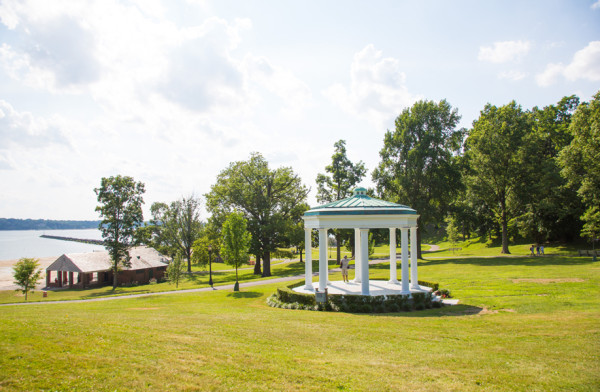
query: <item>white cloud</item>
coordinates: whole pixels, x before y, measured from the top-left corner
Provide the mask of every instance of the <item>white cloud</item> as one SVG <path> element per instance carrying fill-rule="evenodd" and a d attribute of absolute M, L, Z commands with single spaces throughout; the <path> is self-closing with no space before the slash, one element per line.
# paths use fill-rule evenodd
<path fill-rule="evenodd" d="M 303 81 L 299 79 L 290 71 L 274 65 L 265 56 L 256 56 L 248 55 L 243 62 L 243 67 L 248 79 L 259 86 L 261 86 L 274 95 L 285 104 L 282 110 L 287 113 L 294 116 L 300 114 L 302 110 L 310 106 L 312 102 L 312 94 L 310 89 Z"/>
<path fill-rule="evenodd" d="M 70 142 L 58 124 L 34 117 L 30 112 L 17 112 L 10 103 L 0 99 L 0 149 L 8 149 L 15 146 L 27 148 L 42 148 L 53 144 L 69 146 Z"/>
<path fill-rule="evenodd" d="M 592 41 L 584 48 L 576 52 L 571 63 L 566 66 L 564 72 L 565 77 L 570 80 L 585 79 L 592 81 L 600 81 L 600 41 Z"/>
<path fill-rule="evenodd" d="M 545 70 L 541 73 L 535 76 L 536 81 L 539 86 L 546 87 L 551 85 L 555 83 L 558 78 L 564 71 L 564 66 L 561 64 L 548 64 Z"/>
<path fill-rule="evenodd" d="M 600 0 L 597 1 L 591 5 L 591 8 L 594 9 L 600 9 Z"/>
<path fill-rule="evenodd" d="M 324 95 L 347 112 L 366 118 L 380 126 L 387 120 L 394 117 L 405 107 L 409 106 L 421 97 L 410 93 L 405 85 L 406 75 L 401 71 L 399 61 L 393 58 L 383 58 L 381 51 L 376 50 L 371 43 L 361 51 L 355 54 L 350 71 L 351 83 L 348 88 L 340 84 L 335 84 L 323 91 Z"/>
<path fill-rule="evenodd" d="M 527 75 L 527 73 L 522 72 L 514 70 L 510 70 L 512 71 L 507 71 L 501 72 L 498 76 L 499 79 L 504 79 L 508 80 L 517 81 L 524 79 Z"/>
<path fill-rule="evenodd" d="M 496 63 L 503 63 L 518 60 L 527 54 L 531 48 L 531 43 L 528 41 L 510 41 L 494 42 L 493 47 L 489 46 L 481 46 L 479 49 L 478 60 Z"/>
<path fill-rule="evenodd" d="M 554 84 L 561 75 L 571 82 L 580 79 L 592 81 L 600 81 L 600 41 L 592 41 L 584 48 L 575 53 L 572 60 L 569 64 L 565 65 L 561 63 L 553 64 L 555 63 L 548 64 L 545 70 L 536 76 L 536 80 L 539 85 L 545 87 Z"/>

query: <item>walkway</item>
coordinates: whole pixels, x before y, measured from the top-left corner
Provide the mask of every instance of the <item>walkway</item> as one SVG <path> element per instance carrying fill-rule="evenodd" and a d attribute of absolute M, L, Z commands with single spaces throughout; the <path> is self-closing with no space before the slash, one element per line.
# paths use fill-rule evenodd
<path fill-rule="evenodd" d="M 208 287 L 194 289 L 176 290 L 168 291 L 126 295 L 110 296 L 98 298 L 75 300 L 52 301 L 30 302 L 0 304 L 0 306 L 27 305 L 56 304 L 79 303 L 105 301 L 112 300 L 138 298 L 143 297 L 159 295 L 202 292 L 221 290 L 233 290 L 234 284 L 229 284 L 227 285 L 215 286 L 214 288 Z M 240 282 L 240 288 L 250 287 L 303 279 L 305 274 L 293 276 L 256 281 L 246 282 Z"/>

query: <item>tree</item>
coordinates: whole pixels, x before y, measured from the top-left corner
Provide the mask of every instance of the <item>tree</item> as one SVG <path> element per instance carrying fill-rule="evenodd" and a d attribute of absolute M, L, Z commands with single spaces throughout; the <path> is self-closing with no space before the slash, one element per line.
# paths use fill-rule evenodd
<path fill-rule="evenodd" d="M 39 260 L 32 258 L 22 258 L 14 265 L 13 270 L 14 283 L 21 288 L 16 290 L 21 291 L 25 296 L 25 301 L 27 301 L 28 293 L 34 289 L 37 282 L 41 279 L 42 271 L 39 267 Z"/>
<path fill-rule="evenodd" d="M 225 263 L 235 267 L 236 271 L 236 283 L 234 287 L 234 291 L 239 291 L 238 272 L 238 267 L 249 261 L 249 256 L 248 252 L 251 241 L 251 235 L 247 230 L 247 222 L 241 213 L 234 212 L 229 215 L 223 226 L 222 233 L 222 241 L 221 250 Z"/>
<path fill-rule="evenodd" d="M 325 171 L 329 174 L 318 174 L 316 179 L 317 185 L 317 201 L 320 203 L 327 203 L 343 199 L 352 195 L 353 188 L 362 180 L 366 173 L 366 169 L 362 160 L 355 164 L 348 159 L 346 153 L 345 140 L 339 140 L 334 145 L 335 151 L 332 157 L 331 164 L 325 167 Z M 341 256 L 342 230 L 338 229 L 334 231 L 337 244 L 337 261 L 339 264 Z"/>
<path fill-rule="evenodd" d="M 167 279 L 172 283 L 176 283 L 176 289 L 183 276 L 185 267 L 186 266 L 180 253 L 178 253 L 169 264 L 166 271 Z"/>
<path fill-rule="evenodd" d="M 285 229 L 299 204 L 304 202 L 309 191 L 302 183 L 300 178 L 291 168 L 283 167 L 273 170 L 268 167 L 268 162 L 258 153 L 253 153 L 248 161 L 233 162 L 218 175 L 216 183 L 212 185 L 211 190 L 206 196 L 206 203 L 208 211 L 219 220 L 236 210 L 242 212 L 248 221 L 248 229 L 252 235 L 252 240 L 250 252 L 256 256 L 255 273 L 260 273 L 260 258 L 264 259 L 262 276 L 271 276 L 270 265 L 270 253 L 286 240 Z"/>
<path fill-rule="evenodd" d="M 518 214 L 518 199 L 516 195 L 519 186 L 524 184 L 528 174 L 527 166 L 522 163 L 527 159 L 524 141 L 527 130 L 531 128 L 528 116 L 514 100 L 508 104 L 499 108 L 490 104 L 486 105 L 479 118 L 473 122 L 473 127 L 466 141 L 466 149 L 465 153 L 469 166 L 469 173 L 467 177 L 467 182 L 473 193 L 485 203 L 493 212 L 501 228 L 502 244 L 502 254 L 509 254 L 508 241 L 508 226 L 509 220 Z"/>
<path fill-rule="evenodd" d="M 169 220 L 170 209 L 168 204 L 161 202 L 156 202 L 151 205 L 151 218 L 148 225 L 140 229 L 145 232 L 143 237 L 149 237 L 146 243 L 163 254 L 175 258 L 177 251 L 173 241 L 170 237 L 170 233 L 168 230 L 167 224 Z"/>
<path fill-rule="evenodd" d="M 295 247 L 300 256 L 300 262 L 303 262 L 302 256 L 304 248 L 305 232 L 303 219 L 302 219 L 304 212 L 310 209 L 310 206 L 306 203 L 299 203 L 290 214 L 290 218 L 287 222 L 287 225 L 284 230 L 286 234 L 283 244 L 287 247 Z"/>
<path fill-rule="evenodd" d="M 577 187 L 569 183 L 560 174 L 561 167 L 558 158 L 560 151 L 571 143 L 572 137 L 569 127 L 573 114 L 579 103 L 579 99 L 574 96 L 564 97 L 555 105 L 550 105 L 541 109 L 534 107 L 530 113 L 532 129 L 524 137 L 523 147 L 524 151 L 522 165 L 527 174 L 523 177 L 523 183 L 515 189 L 520 208 L 517 217 L 517 225 L 521 236 L 539 243 L 549 240 L 558 240 L 569 241 L 581 231 L 581 222 L 578 217 L 583 213 L 583 205 L 577 194 Z"/>
<path fill-rule="evenodd" d="M 103 240 L 111 258 L 113 274 L 113 289 L 117 287 L 119 267 L 123 266 L 128 267 L 130 263 L 129 249 L 133 245 L 135 231 L 143 222 L 143 215 L 142 208 L 143 200 L 142 196 L 145 191 L 144 183 L 137 182 L 131 177 L 118 175 L 107 178 L 102 178 L 100 188 L 94 189 L 100 204 L 95 210 L 100 213 L 101 221 L 99 229 L 102 233 Z"/>
<path fill-rule="evenodd" d="M 185 256 L 187 263 L 187 271 L 191 273 L 191 264 L 193 243 L 201 236 L 202 223 L 200 220 L 200 207 L 201 203 L 199 199 L 193 195 L 187 197 L 183 197 L 179 200 L 172 202 L 170 206 L 165 203 L 157 202 L 152 204 L 151 211 L 153 217 L 148 226 L 141 229 L 150 233 L 145 235 L 151 238 L 150 242 L 154 248 L 164 254 L 174 257 L 178 252 Z"/>
<path fill-rule="evenodd" d="M 171 205 L 166 226 L 169 233 L 169 237 L 173 242 L 174 247 L 180 251 L 185 257 L 187 261 L 187 271 L 191 273 L 191 267 L 192 249 L 194 242 L 200 235 L 202 225 L 200 221 L 200 200 L 193 195 L 189 197 L 182 197 L 182 199 L 174 202 Z"/>
<path fill-rule="evenodd" d="M 584 223 L 581 234 L 593 240 L 600 232 L 600 91 L 598 91 L 590 102 L 579 105 L 574 114 L 569 129 L 573 137 L 571 143 L 561 151 L 559 159 L 562 169 L 561 173 L 569 183 L 577 188 L 577 192 L 583 203 L 586 210 L 580 218 Z"/>
<path fill-rule="evenodd" d="M 445 221 L 446 223 L 446 228 L 447 238 L 451 245 L 453 252 L 454 253 L 456 242 L 457 244 L 459 232 L 458 227 L 454 218 L 450 216 L 448 216 Z"/>
<path fill-rule="evenodd" d="M 421 258 L 421 238 L 424 227 L 431 223 L 441 223 L 452 199 L 461 187 L 460 177 L 456 156 L 461 146 L 464 131 L 455 129 L 461 116 L 445 99 L 437 103 L 430 101 L 418 101 L 410 108 L 405 108 L 395 121 L 395 130 L 385 132 L 384 145 L 380 152 L 381 162 L 372 175 L 380 196 L 416 209 L 419 215 L 417 235 L 417 256 Z"/>

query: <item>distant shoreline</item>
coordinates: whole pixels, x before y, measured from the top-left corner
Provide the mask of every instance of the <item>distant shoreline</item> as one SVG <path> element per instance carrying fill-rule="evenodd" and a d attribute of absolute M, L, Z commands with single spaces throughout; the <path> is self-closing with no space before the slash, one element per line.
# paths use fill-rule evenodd
<path fill-rule="evenodd" d="M 36 230 L 74 230 L 97 229 L 100 224 L 101 220 L 84 220 L 80 221 L 76 220 L 57 220 L 35 219 L 24 219 L 4 218 L 0 218 L 0 231 L 13 231 Z"/>

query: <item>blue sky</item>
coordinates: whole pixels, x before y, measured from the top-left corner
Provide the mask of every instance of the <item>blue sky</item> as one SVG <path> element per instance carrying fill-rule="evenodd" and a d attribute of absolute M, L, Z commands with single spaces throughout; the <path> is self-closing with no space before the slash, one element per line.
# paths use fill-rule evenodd
<path fill-rule="evenodd" d="M 207 193 L 219 173 L 232 161 L 247 159 L 253 150 L 262 153 L 273 167 L 291 166 L 312 189 L 308 203 L 315 204 L 315 177 L 328 164 L 336 140 L 346 139 L 349 158 L 364 161 L 370 172 L 362 185 L 371 186 L 370 173 L 377 165 L 383 137 L 399 113 L 419 99 L 446 100 L 462 114 L 461 126 L 469 127 L 487 102 L 500 106 L 514 99 L 526 109 L 557 103 L 563 96 L 574 94 L 587 101 L 600 87 L 600 1 L 302 1 L 93 1 L 1 1 L 0 8 L 0 217 L 63 219 L 96 219 L 94 190 L 103 176 L 126 174 L 146 183 L 146 212 L 154 201 L 170 202 L 184 195 Z"/>

